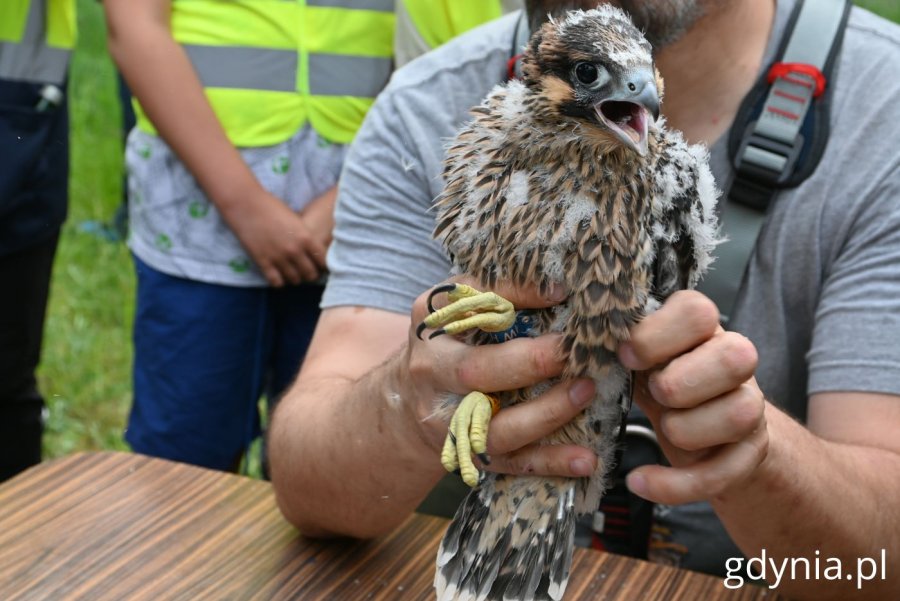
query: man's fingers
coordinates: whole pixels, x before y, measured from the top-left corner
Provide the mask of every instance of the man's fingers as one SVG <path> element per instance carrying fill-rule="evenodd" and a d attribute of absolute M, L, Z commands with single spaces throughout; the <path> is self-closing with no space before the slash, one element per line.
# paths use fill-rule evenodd
<path fill-rule="evenodd" d="M 533 309 L 550 307 L 560 303 L 567 297 L 566 291 L 558 286 L 552 287 L 543 294 L 536 285 L 517 285 L 508 281 L 497 282 L 493 287 L 487 288 L 473 278 L 463 282 L 481 291 L 491 291 L 511 302 L 516 309 Z"/>
<path fill-rule="evenodd" d="M 707 458 L 685 467 L 664 467 L 657 465 L 649 465 L 638 468 L 629 473 L 626 480 L 628 488 L 634 493 L 652 502 L 672 505 L 711 499 L 723 493 L 730 487 L 743 481 L 750 476 L 765 457 L 768 449 L 768 437 L 766 428 L 762 428 L 752 436 L 733 444 L 722 447 Z"/>
<path fill-rule="evenodd" d="M 581 379 L 572 381 L 559 383 L 536 399 L 501 410 L 490 422 L 487 451 L 489 455 L 500 455 L 519 449 L 550 434 L 570 421 L 590 404 L 594 397 L 595 386 L 592 380 Z"/>
<path fill-rule="evenodd" d="M 473 391 L 489 393 L 512 390 L 534 385 L 561 374 L 564 364 L 559 351 L 561 335 L 546 335 L 535 338 L 518 338 L 501 344 L 470 346 L 449 336 L 442 336 L 431 340 L 421 341 L 416 337 L 415 329 L 411 329 L 408 372 L 415 381 L 426 382 L 432 390 L 450 392 L 463 395 Z"/>
<path fill-rule="evenodd" d="M 656 427 L 659 418 L 664 408 L 654 400 L 648 388 L 648 382 L 649 372 L 635 372 L 633 375 L 633 386 L 632 390 L 633 396 L 633 400 Z"/>
<path fill-rule="evenodd" d="M 692 351 L 674 359 L 662 369 L 649 375 L 648 387 L 653 398 L 664 406 L 676 408 L 686 408 L 693 407 L 733 390 L 751 378 L 757 366 L 758 358 L 754 345 L 745 337 L 737 333 L 721 331 Z"/>
<path fill-rule="evenodd" d="M 448 379 L 446 389 L 463 394 L 475 390 L 483 392 L 495 392 L 513 390 L 538 383 L 561 374 L 564 364 L 560 349 L 561 335 L 552 334 L 533 338 L 518 338 L 500 344 L 475 346 L 459 345 L 456 349 L 457 360 L 454 369 L 453 364 L 443 363 L 440 369 Z M 435 341 L 428 341 L 429 345 Z"/>
<path fill-rule="evenodd" d="M 673 465 L 686 465 L 698 461 L 708 454 L 706 449 L 690 451 L 676 447 L 662 432 L 661 423 L 662 417 L 668 410 L 654 400 L 647 389 L 646 384 L 646 375 L 638 373 L 636 377 L 633 400 L 650 420 L 653 428 L 658 436 L 658 442 L 665 455 Z"/>
<path fill-rule="evenodd" d="M 676 448 L 694 451 L 739 441 L 764 425 L 765 400 L 755 383 L 747 382 L 729 393 L 692 409 L 674 409 L 663 412 L 659 421 L 661 430 L 665 436 Z"/>
<path fill-rule="evenodd" d="M 631 329 L 631 340 L 621 344 L 619 350 L 619 358 L 626 367 L 635 370 L 643 370 L 665 362 L 672 358 L 690 350 L 709 338 L 719 329 L 719 314 L 714 302 L 696 291 L 680 291 L 673 294 L 656 312 L 652 313 Z"/>
<path fill-rule="evenodd" d="M 584 477 L 593 474 L 597 468 L 598 459 L 592 452 L 585 448 L 572 445 L 532 445 L 517 451 L 503 455 L 494 456 L 489 467 L 489 471 L 507 474 L 520 475 L 572 477 Z"/>

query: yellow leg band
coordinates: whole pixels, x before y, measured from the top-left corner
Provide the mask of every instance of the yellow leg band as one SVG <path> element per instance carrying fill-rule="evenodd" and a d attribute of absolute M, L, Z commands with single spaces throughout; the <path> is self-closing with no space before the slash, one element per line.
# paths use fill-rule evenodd
<path fill-rule="evenodd" d="M 490 403 L 491 407 L 491 411 L 492 417 L 496 415 L 500 410 L 500 406 L 499 401 L 496 396 L 489 394 L 485 394 Z"/>

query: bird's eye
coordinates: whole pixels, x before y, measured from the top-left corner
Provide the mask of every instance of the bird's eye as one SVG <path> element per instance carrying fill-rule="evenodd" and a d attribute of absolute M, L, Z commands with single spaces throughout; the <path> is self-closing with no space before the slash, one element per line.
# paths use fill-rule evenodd
<path fill-rule="evenodd" d="M 575 67 L 575 75 L 579 82 L 587 86 L 590 86 L 596 83 L 600 75 L 597 66 L 591 63 L 585 62 L 580 62 Z"/>

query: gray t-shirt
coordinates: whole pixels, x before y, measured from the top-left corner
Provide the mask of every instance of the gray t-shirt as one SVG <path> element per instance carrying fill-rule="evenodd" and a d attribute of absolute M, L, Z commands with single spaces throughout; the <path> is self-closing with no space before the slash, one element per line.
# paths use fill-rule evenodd
<path fill-rule="evenodd" d="M 865 11 L 853 8 L 835 76 L 830 141 L 816 172 L 799 187 L 780 195 L 761 232 L 730 326 L 749 337 L 760 351 L 757 378 L 768 399 L 803 421 L 809 394 L 828 391 L 862 391 L 900 394 L 900 147 L 900 28 Z M 359 305 L 407 314 L 416 296 L 448 276 L 449 259 L 430 235 L 434 225 L 431 204 L 440 191 L 443 145 L 468 118 L 468 108 L 478 104 L 492 87 L 506 78 L 518 14 L 514 13 L 466 34 L 398 70 L 368 115 L 349 153 L 341 178 L 334 239 L 328 258 L 331 277 L 321 306 Z M 657 508 L 669 561 L 709 573 L 723 573 L 725 558 L 740 555 L 707 503 Z M 713 171 L 724 190 L 731 179 L 725 136 L 710 149 Z M 772 60 L 794 2 L 779 0 L 767 61 Z"/>

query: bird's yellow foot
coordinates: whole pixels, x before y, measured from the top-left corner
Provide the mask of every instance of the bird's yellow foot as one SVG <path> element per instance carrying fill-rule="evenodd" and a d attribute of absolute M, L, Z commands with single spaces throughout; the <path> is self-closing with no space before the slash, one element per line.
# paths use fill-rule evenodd
<path fill-rule="evenodd" d="M 419 339 L 426 328 L 438 328 L 428 337 L 430 339 L 443 334 L 457 334 L 475 328 L 490 332 L 502 332 L 512 327 L 516 320 L 516 311 L 511 302 L 492 292 L 481 292 L 469 286 L 461 284 L 445 284 L 435 288 L 428 297 L 428 306 L 430 313 L 417 328 L 416 333 Z M 443 292 L 447 292 L 450 303 L 441 309 L 435 310 L 432 304 L 433 297 Z"/>
<path fill-rule="evenodd" d="M 465 396 L 456 410 L 451 420 L 447 437 L 445 441 L 441 456 L 442 465 L 450 472 L 458 471 L 465 483 L 472 487 L 476 487 L 480 480 L 480 475 L 472 460 L 472 454 L 477 455 L 483 464 L 487 465 L 491 462 L 486 452 L 486 444 L 490 419 L 499 411 L 499 402 L 494 396 L 475 391 Z"/>

